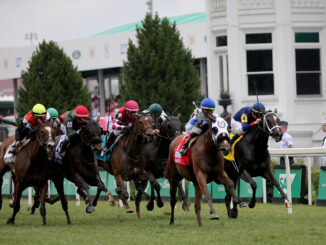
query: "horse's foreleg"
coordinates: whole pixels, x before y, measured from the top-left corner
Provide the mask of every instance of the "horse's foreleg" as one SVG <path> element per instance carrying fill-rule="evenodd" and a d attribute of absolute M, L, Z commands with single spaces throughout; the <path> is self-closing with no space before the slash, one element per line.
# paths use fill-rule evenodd
<path fill-rule="evenodd" d="M 40 213 L 42 217 L 43 225 L 46 225 L 46 213 L 45 202 L 45 198 L 48 186 L 47 181 L 46 184 L 41 188 L 40 193 L 40 199 L 39 197 L 40 201 Z"/>
<path fill-rule="evenodd" d="M 142 194 L 143 194 L 145 189 L 147 185 L 148 180 L 147 178 L 148 174 L 143 170 L 141 174 L 139 175 L 139 179 L 134 181 L 135 183 L 135 187 L 137 190 L 137 194 L 135 198 L 136 210 L 136 215 L 139 220 L 140 216 L 140 205 Z"/>
<path fill-rule="evenodd" d="M 170 225 L 174 224 L 174 215 L 175 205 L 177 201 L 176 195 L 177 189 L 177 183 L 180 181 L 177 181 L 171 178 L 171 179 L 168 178 L 170 185 L 170 200 L 171 212 Z"/>
<path fill-rule="evenodd" d="M 253 193 L 252 197 L 249 204 L 249 208 L 254 208 L 256 203 L 256 194 L 257 184 L 246 170 L 244 170 L 241 176 L 241 177 L 245 182 L 249 183 L 252 189 Z"/>
<path fill-rule="evenodd" d="M 31 214 L 34 214 L 36 209 L 39 207 L 40 207 L 40 189 L 36 187 L 34 187 L 35 193 L 34 198 L 34 202 L 31 209 Z"/>
<path fill-rule="evenodd" d="M 7 220 L 7 224 L 14 224 L 15 220 L 15 217 L 18 212 L 19 212 L 20 208 L 20 201 L 23 189 L 19 186 L 21 185 L 17 183 L 15 185 L 14 199 L 13 208 L 13 213 L 11 217 Z"/>
<path fill-rule="evenodd" d="M 87 213 L 91 213 L 95 211 L 95 209 L 93 205 L 92 201 L 89 194 L 89 185 L 85 182 L 83 178 L 77 174 L 76 174 L 73 181 L 77 187 L 77 193 L 82 196 L 85 200 L 85 201 L 88 206 L 86 207 L 86 211 Z M 86 191 L 86 195 L 85 193 Z"/>
<path fill-rule="evenodd" d="M 195 191 L 195 206 L 194 204 L 195 211 L 197 218 L 198 226 L 202 226 L 201 217 L 200 215 L 201 207 L 202 192 L 198 184 L 196 183 L 194 183 Z M 206 188 L 207 190 L 207 187 Z"/>
<path fill-rule="evenodd" d="M 2 208 L 2 190 L 3 178 L 1 175 L 0 180 L 0 211 Z"/>
<path fill-rule="evenodd" d="M 284 201 L 286 207 L 289 208 L 290 208 L 292 204 L 290 202 L 287 197 L 287 196 L 282 189 L 279 183 L 276 179 L 270 168 L 269 168 L 265 171 L 264 176 L 265 178 L 273 183 L 276 187 L 280 193 Z"/>
<path fill-rule="evenodd" d="M 146 206 L 146 207 L 148 211 L 152 211 L 154 207 L 155 194 L 154 190 L 155 192 L 154 182 L 156 181 L 155 178 L 151 172 L 148 172 L 148 180 L 150 184 L 151 188 L 151 192 L 150 199 Z"/>
<path fill-rule="evenodd" d="M 189 211 L 189 208 L 186 194 L 182 186 L 182 182 L 181 180 L 178 184 L 178 192 L 180 193 L 182 200 L 182 209 L 187 212 Z"/>
<path fill-rule="evenodd" d="M 238 214 L 237 206 L 238 202 L 238 200 L 236 196 L 235 195 L 235 183 L 227 176 L 226 172 L 222 171 L 224 172 L 218 178 L 219 183 L 224 185 L 225 186 L 226 194 L 227 192 L 226 201 L 227 207 L 230 207 L 226 210 L 228 211 L 228 216 L 231 218 L 237 218 Z"/>
<path fill-rule="evenodd" d="M 68 225 L 69 224 L 71 224 L 70 215 L 69 217 L 68 208 L 68 203 L 64 193 L 63 180 L 64 182 L 63 178 L 57 178 L 59 179 L 54 179 L 53 182 L 61 199 L 61 202 L 62 208 L 64 211 L 66 215 Z"/>
<path fill-rule="evenodd" d="M 201 192 L 204 194 L 209 206 L 210 210 L 211 219 L 219 219 L 219 217 L 215 211 L 212 204 L 212 198 L 207 188 L 207 175 L 202 172 L 203 171 L 198 170 L 195 174 L 196 174 L 196 179 Z M 199 225 L 199 223 L 198 222 L 199 227 L 201 224 L 201 220 Z M 198 219 L 198 215 L 197 213 L 197 217 Z M 199 212 L 200 214 L 200 209 Z"/>
<path fill-rule="evenodd" d="M 115 190 L 118 195 L 119 198 L 122 202 L 126 211 L 126 213 L 132 213 L 133 211 L 129 206 L 127 202 L 127 200 L 129 197 L 129 195 L 124 184 L 124 183 L 123 179 L 121 175 L 117 175 L 115 176 L 114 176 L 116 181 L 117 187 Z"/>

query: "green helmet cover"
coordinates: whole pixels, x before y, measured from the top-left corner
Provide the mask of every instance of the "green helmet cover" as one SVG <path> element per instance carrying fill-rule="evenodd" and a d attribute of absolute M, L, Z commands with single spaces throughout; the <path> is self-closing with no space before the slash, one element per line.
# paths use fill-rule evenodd
<path fill-rule="evenodd" d="M 159 104 L 156 103 L 152 104 L 149 108 L 149 112 L 154 115 L 161 115 L 162 111 L 162 108 Z"/>
<path fill-rule="evenodd" d="M 59 115 L 58 111 L 54 108 L 48 108 L 47 112 L 50 114 L 51 118 L 58 118 L 59 116 Z"/>

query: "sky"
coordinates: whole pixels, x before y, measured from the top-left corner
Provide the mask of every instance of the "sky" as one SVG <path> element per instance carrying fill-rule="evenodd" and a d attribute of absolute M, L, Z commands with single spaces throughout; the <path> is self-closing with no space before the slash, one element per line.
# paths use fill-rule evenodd
<path fill-rule="evenodd" d="M 25 40 L 26 33 L 36 33 L 38 40 L 34 44 L 45 39 L 46 41 L 53 40 L 57 42 L 91 37 L 96 34 L 119 26 L 136 22 L 143 20 L 148 10 L 147 0 L 0 0 L 0 47 L 12 47 L 27 46 L 31 44 L 30 40 Z M 153 11 L 158 13 L 159 17 L 171 17 L 194 13 L 205 12 L 205 0 L 153 0 Z"/>

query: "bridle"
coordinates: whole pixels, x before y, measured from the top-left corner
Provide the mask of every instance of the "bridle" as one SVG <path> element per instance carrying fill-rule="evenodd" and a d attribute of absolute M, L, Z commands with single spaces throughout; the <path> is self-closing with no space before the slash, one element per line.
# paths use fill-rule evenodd
<path fill-rule="evenodd" d="M 278 128 L 280 129 L 280 126 L 278 125 L 276 125 L 272 127 L 269 126 L 267 122 L 268 122 L 267 117 L 268 115 L 272 115 L 277 117 L 277 116 L 274 112 L 270 111 L 267 111 L 269 112 L 263 114 L 262 119 L 263 119 L 262 121 L 262 125 L 263 123 L 262 128 L 258 123 L 258 125 L 263 131 L 269 135 L 274 135 L 274 130 Z"/>
<path fill-rule="evenodd" d="M 220 136 L 216 139 L 218 140 L 214 140 L 214 144 L 217 148 L 218 150 L 222 150 L 222 147 L 220 146 L 221 142 L 225 141 L 225 140 L 229 142 L 230 142 L 230 140 L 229 136 L 225 133 L 220 134 L 222 135 L 220 138 Z"/>

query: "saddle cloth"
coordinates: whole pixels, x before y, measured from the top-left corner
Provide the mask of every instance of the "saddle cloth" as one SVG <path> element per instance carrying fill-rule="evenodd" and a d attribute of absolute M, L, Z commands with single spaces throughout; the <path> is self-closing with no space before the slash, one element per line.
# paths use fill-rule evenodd
<path fill-rule="evenodd" d="M 233 161 L 235 161 L 234 154 L 235 145 L 243 138 L 243 135 L 242 135 L 233 143 L 232 148 L 229 154 L 225 156 L 224 155 L 224 159 L 228 160 L 232 162 Z"/>
<path fill-rule="evenodd" d="M 114 147 L 119 139 L 120 139 L 123 134 L 119 135 L 112 145 L 110 147 L 107 152 L 102 151 L 102 154 L 96 157 L 99 160 L 103 161 L 107 163 L 110 163 L 111 155 L 113 151 Z M 107 137 L 104 135 L 101 136 L 102 140 L 102 148 L 104 148 L 107 140 Z"/>
<path fill-rule="evenodd" d="M 174 158 L 175 163 L 187 166 L 188 165 L 190 165 L 189 159 L 190 151 L 189 147 L 188 147 L 185 155 L 183 155 L 180 153 L 179 152 L 182 147 L 186 141 L 190 136 L 191 135 L 187 134 L 180 140 L 177 146 L 174 151 L 173 156 L 173 160 Z"/>

